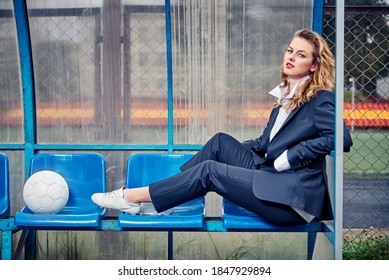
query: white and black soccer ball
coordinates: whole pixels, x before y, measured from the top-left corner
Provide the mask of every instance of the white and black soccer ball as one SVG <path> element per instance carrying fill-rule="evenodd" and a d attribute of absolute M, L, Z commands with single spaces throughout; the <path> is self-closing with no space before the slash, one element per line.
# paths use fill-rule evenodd
<path fill-rule="evenodd" d="M 54 214 L 60 212 L 65 206 L 69 198 L 69 190 L 68 185 L 64 178 L 59 174 L 52 171 L 44 170 L 32 174 L 24 184 L 23 193 L 23 198 L 26 205 L 32 212 L 39 214 Z"/>

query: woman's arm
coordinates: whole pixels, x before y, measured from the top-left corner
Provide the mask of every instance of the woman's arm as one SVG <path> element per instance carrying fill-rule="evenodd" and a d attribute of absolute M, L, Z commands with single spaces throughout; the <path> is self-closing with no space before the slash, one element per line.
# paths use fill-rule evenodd
<path fill-rule="evenodd" d="M 334 95 L 329 92 L 322 92 L 320 97 L 318 96 L 310 101 L 315 102 L 313 115 L 314 127 L 320 136 L 316 138 L 311 139 L 301 142 L 288 150 L 287 155 L 291 168 L 297 168 L 309 165 L 314 162 L 320 160 L 331 152 L 335 147 L 335 108 Z M 348 129 L 344 124 L 344 151 L 348 152 L 353 143 Z"/>

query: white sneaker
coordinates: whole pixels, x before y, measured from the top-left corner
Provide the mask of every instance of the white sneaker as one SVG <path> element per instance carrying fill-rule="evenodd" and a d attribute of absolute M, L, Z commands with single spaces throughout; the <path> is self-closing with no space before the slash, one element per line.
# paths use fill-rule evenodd
<path fill-rule="evenodd" d="M 127 202 L 124 197 L 124 191 L 126 188 L 124 185 L 123 187 L 117 190 L 111 192 L 103 193 L 97 193 L 93 194 L 91 198 L 93 202 L 101 207 L 120 211 L 125 213 L 134 214 L 138 214 L 141 208 L 141 203 L 135 203 Z"/>

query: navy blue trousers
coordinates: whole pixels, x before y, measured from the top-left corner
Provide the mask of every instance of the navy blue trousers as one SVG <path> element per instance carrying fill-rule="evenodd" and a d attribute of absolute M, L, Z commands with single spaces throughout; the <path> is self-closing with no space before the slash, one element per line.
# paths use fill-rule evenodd
<path fill-rule="evenodd" d="M 149 189 L 152 200 L 156 210 L 160 212 L 194 199 L 204 196 L 209 192 L 215 192 L 223 197 L 273 223 L 281 225 L 294 225 L 304 223 L 306 221 L 289 206 L 268 201 L 261 200 L 255 197 L 252 190 L 252 179 L 256 168 L 251 151 L 234 138 L 227 134 L 223 133 L 218 133 L 208 141 L 198 153 L 190 160 L 181 167 L 181 173 L 156 183 L 150 184 Z"/>

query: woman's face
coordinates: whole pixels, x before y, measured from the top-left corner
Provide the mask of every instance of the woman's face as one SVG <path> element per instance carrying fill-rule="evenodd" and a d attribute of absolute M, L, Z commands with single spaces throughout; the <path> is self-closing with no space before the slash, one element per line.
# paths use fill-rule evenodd
<path fill-rule="evenodd" d="M 317 65 L 312 63 L 314 59 L 313 55 L 314 51 L 314 47 L 312 43 L 305 39 L 299 37 L 295 37 L 291 42 L 286 51 L 284 56 L 283 67 L 283 72 L 287 75 L 289 79 L 298 80 L 309 74 L 317 69 Z"/>

